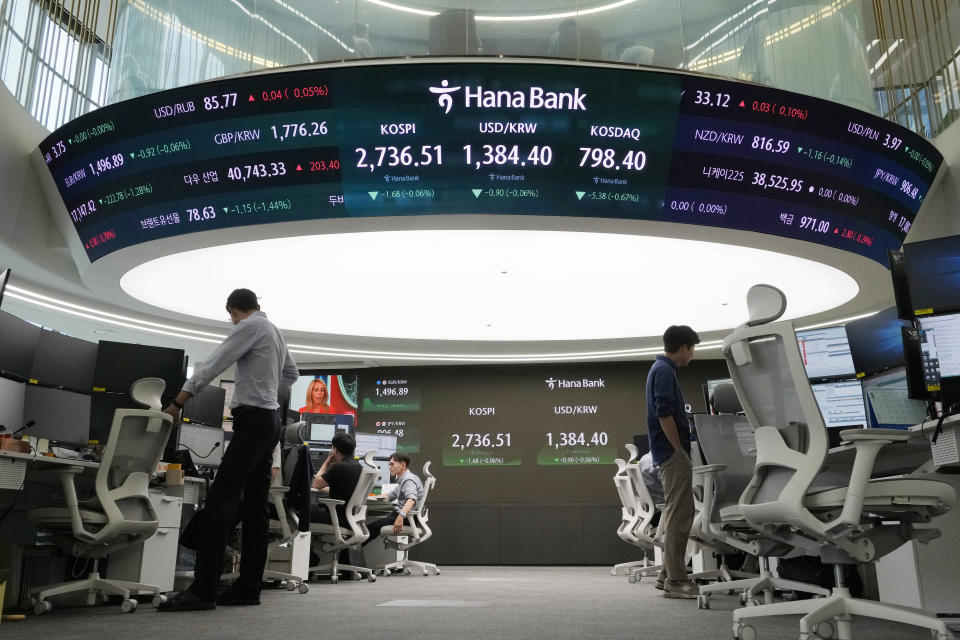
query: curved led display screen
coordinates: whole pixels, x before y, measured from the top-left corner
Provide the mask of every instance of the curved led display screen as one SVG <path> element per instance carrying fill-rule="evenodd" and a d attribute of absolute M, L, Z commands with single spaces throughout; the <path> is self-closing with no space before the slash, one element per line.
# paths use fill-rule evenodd
<path fill-rule="evenodd" d="M 219 228 L 284 221 L 353 217 L 441 214 L 551 215 L 662 221 L 756 231 L 814 242 L 854 252 L 885 264 L 887 249 L 900 247 L 943 157 L 923 139 L 893 123 L 827 101 L 760 86 L 698 76 L 629 68 L 472 60 L 340 66 L 252 75 L 181 88 L 109 106 L 75 120 L 44 140 L 40 149 L 91 262 L 118 249 L 155 239 Z"/>

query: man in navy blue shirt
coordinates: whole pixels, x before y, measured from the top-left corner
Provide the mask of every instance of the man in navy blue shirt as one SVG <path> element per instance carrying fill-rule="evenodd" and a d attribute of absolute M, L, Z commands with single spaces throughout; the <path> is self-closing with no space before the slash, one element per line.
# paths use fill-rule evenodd
<path fill-rule="evenodd" d="M 698 586 L 687 578 L 685 551 L 694 516 L 694 505 L 692 489 L 692 464 L 690 458 L 690 427 L 686 417 L 685 406 L 678 378 L 679 367 L 685 366 L 693 359 L 695 347 L 700 341 L 696 332 L 687 325 L 671 325 L 663 335 L 665 355 L 658 355 L 648 375 L 646 383 L 647 423 L 650 446 L 654 465 L 658 467 L 665 496 L 665 507 L 662 518 L 665 531 L 663 550 L 664 562 L 657 584 L 668 598 L 696 598 L 699 592 Z"/>

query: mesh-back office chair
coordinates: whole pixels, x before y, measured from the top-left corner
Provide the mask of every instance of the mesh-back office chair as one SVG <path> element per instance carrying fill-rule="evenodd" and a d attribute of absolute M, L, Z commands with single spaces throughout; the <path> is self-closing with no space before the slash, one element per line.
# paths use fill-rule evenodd
<path fill-rule="evenodd" d="M 782 292 L 768 284 L 751 287 L 747 297 L 750 320 L 723 340 L 723 351 L 740 400 L 754 430 L 757 453 L 754 475 L 740 499 L 740 511 L 748 523 L 766 536 L 805 550 L 834 566 L 836 585 L 828 598 L 776 603 L 738 609 L 733 612 L 733 633 L 738 640 L 751 640 L 757 632 L 743 620 L 756 617 L 800 614 L 800 639 L 810 640 L 831 635 L 835 627 L 840 640 L 852 639 L 851 616 L 859 615 L 927 628 L 937 640 L 952 638 L 944 622 L 921 610 L 852 597 L 843 582 L 842 565 L 871 562 L 911 540 L 929 541 L 940 534 L 935 529 L 914 530 L 913 523 L 926 522 L 956 505 L 956 492 L 950 484 L 920 477 L 870 478 L 877 456 L 886 445 L 911 438 L 910 433 L 884 429 L 858 429 L 841 431 L 841 439 L 855 449 L 855 458 L 844 483 L 830 487 L 814 486 L 828 453 L 828 433 L 807 377 L 792 324 L 788 322 L 771 323 L 781 316 L 786 304 Z"/>
<path fill-rule="evenodd" d="M 381 527 L 381 533 L 386 547 L 402 551 L 403 555 L 400 560 L 376 567 L 376 571 L 383 575 L 389 576 L 392 570 L 401 570 L 406 575 L 411 575 L 411 566 L 422 572 L 422 576 L 428 576 L 431 570 L 436 576 L 440 573 L 438 567 L 433 563 L 414 561 L 409 558 L 409 549 L 429 539 L 432 535 L 432 531 L 428 524 L 427 500 L 430 492 L 437 481 L 430 471 L 431 462 L 427 461 L 422 467 L 424 491 L 421 503 L 409 511 L 407 518 L 412 525 L 404 525 L 399 534 L 394 535 L 392 526 Z"/>
<path fill-rule="evenodd" d="M 752 427 L 746 417 L 734 415 L 742 410 L 733 384 L 721 384 L 715 388 L 711 401 L 719 415 L 698 416 L 698 440 L 701 448 L 711 464 L 694 468 L 694 474 L 700 478 L 704 487 L 703 512 L 695 535 L 716 548 L 744 552 L 758 559 L 760 574 L 729 571 L 730 577 L 718 583 L 700 586 L 699 608 L 710 608 L 710 595 L 719 592 L 740 592 L 741 603 L 774 602 L 774 591 L 795 591 L 823 596 L 829 595 L 829 591 L 819 586 L 781 578 L 773 575 L 769 568 L 769 556 L 786 557 L 805 554 L 803 550 L 763 536 L 749 525 L 740 511 L 738 499 L 753 477 L 756 457 Z"/>
<path fill-rule="evenodd" d="M 158 528 L 158 518 L 148 495 L 148 485 L 151 474 L 155 472 L 172 428 L 172 417 L 160 411 L 164 380 L 157 378 L 145 378 L 137 381 L 131 387 L 131 398 L 149 409 L 116 409 L 95 483 L 95 496 L 88 501 L 79 502 L 73 477 L 83 470 L 77 467 L 55 472 L 60 476 L 66 501 L 66 507 L 47 507 L 30 510 L 26 516 L 33 525 L 52 532 L 57 543 L 74 557 L 94 558 L 93 570 L 85 579 L 32 589 L 30 593 L 35 613 L 41 614 L 52 610 L 50 596 L 87 591 L 87 605 L 110 594 L 123 596 L 122 610 L 129 613 L 136 609 L 137 601 L 130 597 L 130 591 L 159 593 L 158 586 L 101 578 L 96 561 L 123 547 L 141 542 L 154 535 Z"/>
<path fill-rule="evenodd" d="M 625 463 L 621 458 L 615 461 L 618 468 L 613 480 L 622 504 L 622 520 L 617 532 L 621 539 L 644 550 L 644 559 L 619 564 L 612 566 L 611 575 L 616 575 L 618 570 L 623 569 L 630 584 L 640 580 L 641 576 L 659 573 L 661 565 L 651 565 L 646 552 L 659 544 L 655 540 L 657 531 L 653 521 L 657 511 L 650 493 L 639 472 L 637 461 L 639 457 L 638 449 L 632 444 L 626 444 L 630 458 Z"/>
<path fill-rule="evenodd" d="M 372 460 L 375 451 L 369 451 L 363 457 L 364 463 L 356 488 L 345 505 L 345 521 L 342 522 L 336 510 L 337 505 L 344 505 L 343 501 L 330 498 L 316 498 L 314 502 L 329 510 L 331 523 L 311 523 L 310 528 L 312 536 L 311 544 L 318 555 L 327 554 L 331 557 L 330 563 L 309 567 L 310 574 L 319 573 L 329 573 L 331 583 L 337 584 L 340 570 L 352 571 L 356 574 L 365 574 L 370 582 L 377 580 L 374 572 L 368 568 L 338 563 L 340 550 L 358 546 L 368 539 L 369 533 L 365 521 L 367 508 L 366 503 L 368 496 L 374 485 L 379 473 Z"/>

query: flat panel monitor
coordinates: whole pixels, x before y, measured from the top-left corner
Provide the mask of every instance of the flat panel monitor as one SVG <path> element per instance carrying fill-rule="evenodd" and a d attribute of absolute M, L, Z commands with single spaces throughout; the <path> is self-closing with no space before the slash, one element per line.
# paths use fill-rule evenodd
<path fill-rule="evenodd" d="M 211 467 L 218 467 L 221 462 L 224 450 L 224 433 L 222 428 L 193 423 L 184 423 L 180 425 L 177 443 L 177 450 L 185 450 L 189 452 L 194 464 Z"/>
<path fill-rule="evenodd" d="M 905 360 L 901 328 L 908 325 L 906 321 L 899 319 L 895 307 L 890 307 L 871 316 L 846 324 L 846 331 L 852 358 L 856 372 L 859 377 L 867 376 L 904 366 Z"/>
<path fill-rule="evenodd" d="M 174 395 L 180 390 L 186 378 L 186 359 L 184 350 L 118 342 L 99 341 L 93 386 L 114 393 L 129 393 L 131 386 L 136 380 L 147 377 L 161 377 L 166 383 L 164 396 Z"/>
<path fill-rule="evenodd" d="M 127 393 L 116 393 L 94 392 L 91 397 L 89 440 L 95 440 L 102 444 L 106 443 L 112 426 L 115 410 L 123 408 L 142 409 L 142 405 L 135 402 Z M 174 433 L 171 438 L 175 437 Z"/>
<path fill-rule="evenodd" d="M 811 386 L 827 428 L 853 428 L 866 426 L 867 420 L 861 383 L 857 380 L 818 383 Z"/>
<path fill-rule="evenodd" d="M 303 414 L 302 417 L 306 424 L 306 440 L 312 444 L 324 446 L 329 446 L 333 437 L 337 430 L 337 425 L 333 419 L 334 415 L 324 414 Z"/>
<path fill-rule="evenodd" d="M 25 380 L 30 377 L 34 356 L 41 332 L 41 328 L 7 312 L 0 311 L 0 372 Z"/>
<path fill-rule="evenodd" d="M 201 389 L 185 403 L 182 416 L 185 421 L 222 429 L 225 390 L 219 387 L 208 385 Z"/>
<path fill-rule="evenodd" d="M 873 428 L 905 428 L 919 423 L 926 418 L 927 401 L 910 399 L 905 368 L 902 367 L 863 379 L 862 384 L 869 426 Z"/>
<path fill-rule="evenodd" d="M 45 387 L 29 384 L 26 388 L 23 410 L 24 421 L 35 421 L 34 425 L 25 431 L 24 434 L 74 444 L 86 444 L 90 437 L 91 395 L 55 388 Z"/>
<path fill-rule="evenodd" d="M 924 369 L 928 380 L 960 376 L 960 313 L 925 317 L 919 319 L 920 327 L 922 331 Z"/>
<path fill-rule="evenodd" d="M 4 294 L 9 277 L 10 273 L 10 269 L 5 267 L 0 273 L 0 304 L 2 304 Z"/>
<path fill-rule="evenodd" d="M 903 251 L 890 250 L 888 253 L 888 261 L 894 293 L 895 304 L 898 315 L 901 319 L 910 320 L 914 319 L 914 309 L 911 298 L 910 292 L 909 281 L 907 275 L 905 256 Z"/>
<path fill-rule="evenodd" d="M 26 384 L 22 382 L 0 377 L 0 426 L 5 427 L 0 433 L 11 434 L 21 428 L 25 423 L 23 414 Z"/>
<path fill-rule="evenodd" d="M 362 456 L 367 452 L 371 450 L 375 450 L 374 459 L 380 459 L 384 460 L 389 459 L 390 455 L 397 451 L 397 443 L 398 439 L 397 435 L 375 434 L 370 433 L 355 432 L 356 445 L 355 452 L 357 456 Z"/>
<path fill-rule="evenodd" d="M 89 393 L 93 385 L 93 377 L 98 349 L 97 343 L 65 335 L 55 331 L 44 330 L 40 332 L 30 377 L 44 385 L 61 387 Z"/>
<path fill-rule="evenodd" d="M 907 278 L 914 314 L 918 316 L 955 311 L 960 311 L 960 236 L 951 236 L 907 244 L 903 246 Z"/>
<path fill-rule="evenodd" d="M 902 334 L 905 357 L 905 365 L 908 393 L 908 397 L 912 399 L 931 399 L 939 396 L 940 382 L 939 369 L 934 362 L 930 361 L 925 333 L 922 329 L 914 327 L 903 327 Z"/>
<path fill-rule="evenodd" d="M 292 386 L 290 391 L 289 408 L 300 413 L 326 413 L 355 416 L 358 408 L 357 394 L 358 390 L 358 373 L 344 373 L 304 372 Z"/>
<path fill-rule="evenodd" d="M 814 379 L 845 376 L 852 376 L 855 372 L 854 364 L 851 355 L 846 331 L 843 326 L 835 326 L 806 330 L 797 332 L 798 343 L 804 363 L 808 378 Z"/>
<path fill-rule="evenodd" d="M 222 408 L 223 416 L 222 414 L 223 421 L 232 421 L 233 419 L 230 407 L 234 392 L 235 386 L 235 382 L 231 380 L 220 380 L 219 387 L 225 391 L 223 410 Z"/>

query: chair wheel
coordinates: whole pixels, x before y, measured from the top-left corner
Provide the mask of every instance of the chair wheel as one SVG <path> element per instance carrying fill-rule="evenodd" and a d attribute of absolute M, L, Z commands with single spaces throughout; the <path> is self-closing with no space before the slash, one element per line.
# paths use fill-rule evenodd
<path fill-rule="evenodd" d="M 422 576 L 423 575 L 425 577 L 429 576 L 429 572 L 426 568 L 425 570 L 424 568 Z"/>
<path fill-rule="evenodd" d="M 757 634 L 755 628 L 750 625 L 741 623 L 734 623 L 733 636 L 735 640 L 757 640 Z"/>
<path fill-rule="evenodd" d="M 156 594 L 152 600 L 153 607 L 157 607 L 161 604 L 166 603 L 168 599 L 167 595 L 163 594 Z"/>
<path fill-rule="evenodd" d="M 305 594 L 309 592 L 309 585 L 305 582 L 301 582 L 297 587 L 297 591 L 301 594 Z"/>
<path fill-rule="evenodd" d="M 330 580 L 331 584 L 337 584 L 338 582 L 338 576 L 334 574 L 330 576 Z"/>
<path fill-rule="evenodd" d="M 627 576 L 627 579 L 628 583 L 633 584 L 637 582 L 639 577 L 634 574 L 631 574 Z"/>
<path fill-rule="evenodd" d="M 124 599 L 121 605 L 121 611 L 125 613 L 131 613 L 135 611 L 137 607 L 137 601 L 133 599 Z"/>
<path fill-rule="evenodd" d="M 617 574 L 617 570 L 615 569 L 611 569 L 611 573 L 610 571 L 611 576 L 616 576 Z"/>
<path fill-rule="evenodd" d="M 759 606 L 760 602 L 760 601 L 754 598 L 747 598 L 745 602 L 746 607 L 750 607 Z"/>
<path fill-rule="evenodd" d="M 408 568 L 404 568 L 403 571 L 403 575 L 407 575 L 407 576 L 411 575 L 412 571 Z"/>
<path fill-rule="evenodd" d="M 289 591 L 293 591 L 297 589 L 297 583 L 293 581 L 286 581 L 284 585 L 285 589 Z"/>
<path fill-rule="evenodd" d="M 34 603 L 33 610 L 35 615 L 42 615 L 48 613 L 52 610 L 52 603 L 44 600 L 45 601 L 37 601 Z"/>
<path fill-rule="evenodd" d="M 710 600 L 708 595 L 704 594 L 699 594 L 697 600 L 698 609 L 706 610 L 710 610 Z"/>
<path fill-rule="evenodd" d="M 438 568 L 435 569 L 435 574 L 433 575 L 439 575 L 440 572 Z"/>
<path fill-rule="evenodd" d="M 351 581 L 357 581 L 361 580 L 361 577 L 359 573 L 355 572 L 351 574 Z"/>
<path fill-rule="evenodd" d="M 369 581 L 367 582 L 375 582 L 376 580 L 376 575 L 373 575 L 375 574 L 371 572 L 368 576 L 367 580 Z"/>
<path fill-rule="evenodd" d="M 825 621 L 817 624 L 814 628 L 815 634 L 824 640 L 828 640 L 834 636 L 834 625 L 829 621 Z"/>

